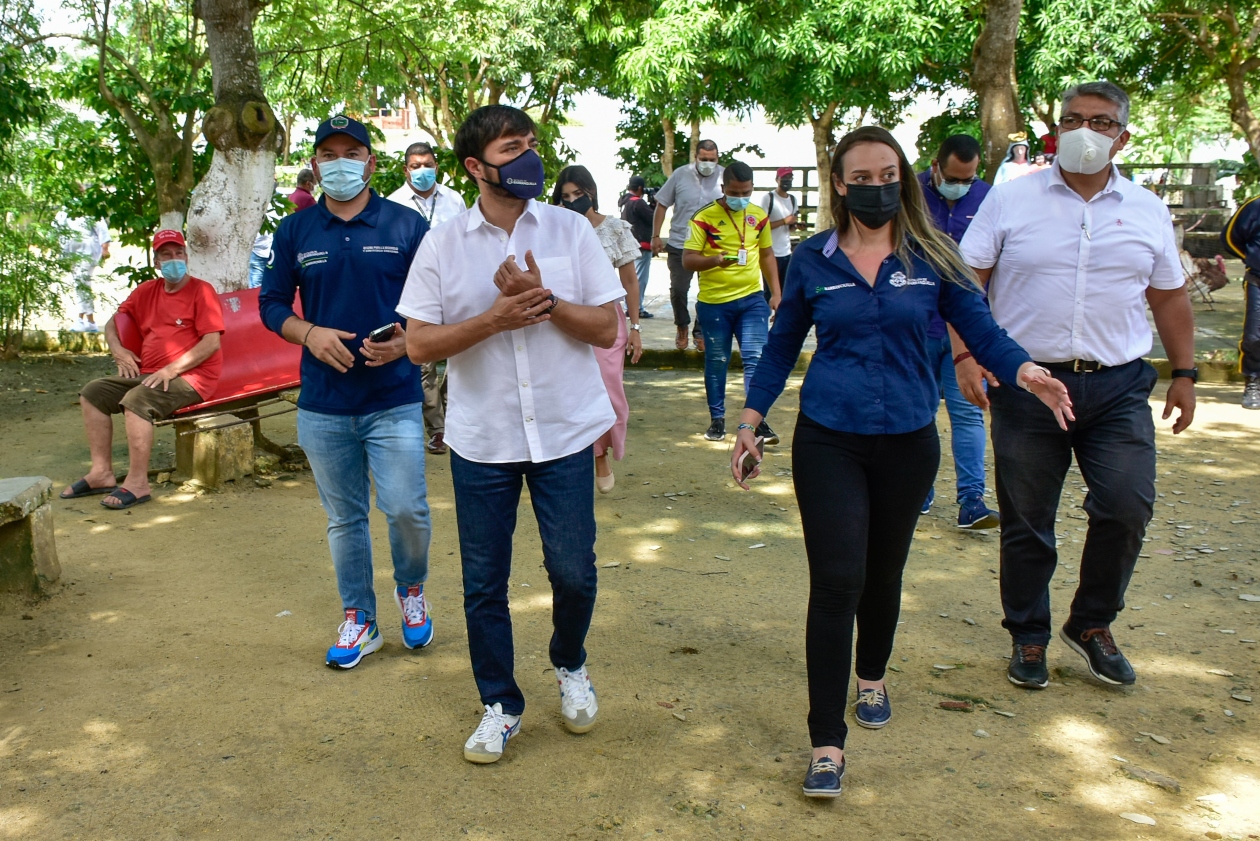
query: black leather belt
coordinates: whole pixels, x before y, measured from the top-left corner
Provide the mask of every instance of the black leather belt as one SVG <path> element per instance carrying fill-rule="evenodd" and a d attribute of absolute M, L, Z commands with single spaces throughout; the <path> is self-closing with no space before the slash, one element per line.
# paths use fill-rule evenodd
<path fill-rule="evenodd" d="M 1064 362 L 1038 362 L 1037 364 L 1048 369 L 1077 373 L 1090 373 L 1098 371 L 1108 367 L 1096 361 L 1090 360 L 1077 359 Z"/>

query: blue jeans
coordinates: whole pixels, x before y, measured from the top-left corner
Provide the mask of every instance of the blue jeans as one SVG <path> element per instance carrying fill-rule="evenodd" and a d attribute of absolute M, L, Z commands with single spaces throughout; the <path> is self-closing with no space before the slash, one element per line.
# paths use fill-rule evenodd
<path fill-rule="evenodd" d="M 746 394 L 768 336 L 770 312 L 769 306 L 762 292 L 758 291 L 743 298 L 719 304 L 697 303 L 697 318 L 705 340 L 705 388 L 711 418 L 725 418 L 725 399 L 727 372 L 729 367 L 733 338 L 737 338 L 742 359 L 745 390 Z"/>
<path fill-rule="evenodd" d="M 1000 578 L 1005 627 L 1016 643 L 1046 645 L 1052 633 L 1048 587 L 1057 563 L 1055 520 L 1066 473 L 1074 454 L 1088 491 L 1083 507 L 1089 520 L 1080 562 L 1079 582 L 1068 620 L 1077 631 L 1109 626 L 1124 606 L 1124 598 L 1154 506 L 1156 460 L 1154 423 L 1148 400 L 1157 379 L 1156 370 L 1140 359 L 1124 365 L 1084 374 L 1056 371 L 1052 374 L 1068 387 L 1076 419 L 1065 432 L 1059 428 L 1052 413 L 1036 397 L 1011 383 L 990 392 L 996 485 L 1002 525 Z"/>
<path fill-rule="evenodd" d="M 362 416 L 340 416 L 298 409 L 298 440 L 311 465 L 321 502 L 328 516 L 327 536 L 344 608 L 364 609 L 370 619 L 376 617 L 371 537 L 369 531 L 370 479 L 375 481 L 377 508 L 386 515 L 395 583 L 403 587 L 423 583 L 427 578 L 431 526 L 426 494 L 424 431 L 421 403 L 413 403 Z"/>
<path fill-rule="evenodd" d="M 464 603 L 469 650 L 475 680 L 483 705 L 502 704 L 503 712 L 517 716 L 524 711 L 525 699 L 514 678 L 514 651 L 508 592 L 516 518 L 523 481 L 527 483 L 542 542 L 543 560 L 553 592 L 553 632 L 548 653 L 552 665 L 576 671 L 587 661 L 584 645 L 594 609 L 597 587 L 592 447 L 585 447 L 577 453 L 547 462 L 481 463 L 464 459 L 452 450 L 451 465 L 463 573 Z"/>
<path fill-rule="evenodd" d="M 641 313 L 644 309 L 643 302 L 645 298 L 650 275 L 650 270 L 653 257 L 651 248 L 642 250 L 640 257 L 636 259 L 635 266 L 639 287 L 639 300 L 638 305 Z"/>
<path fill-rule="evenodd" d="M 983 411 L 966 400 L 958 386 L 949 334 L 940 338 L 929 338 L 929 356 L 933 360 L 951 424 L 951 449 L 955 465 L 957 497 L 959 504 L 966 496 L 983 495 L 985 489 L 985 470 L 984 461 L 986 438 Z"/>
<path fill-rule="evenodd" d="M 249 263 L 248 288 L 257 288 L 262 285 L 263 277 L 268 259 L 251 252 Z"/>

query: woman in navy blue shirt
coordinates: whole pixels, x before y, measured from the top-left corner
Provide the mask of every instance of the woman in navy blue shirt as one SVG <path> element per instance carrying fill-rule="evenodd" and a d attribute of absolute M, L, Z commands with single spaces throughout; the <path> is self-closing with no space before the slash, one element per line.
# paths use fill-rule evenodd
<path fill-rule="evenodd" d="M 832 159 L 832 205 L 836 228 L 810 238 L 796 250 L 787 276 L 782 304 L 752 383 L 737 434 L 731 469 L 742 486 L 740 463 L 748 453 L 757 458 L 754 431 L 783 389 L 810 328 L 816 329 L 817 347 L 801 389 L 800 412 L 792 441 L 793 474 L 810 572 L 806 646 L 813 756 L 803 787 L 809 797 L 834 797 L 840 793 L 847 728 L 844 720 L 856 618 L 857 723 L 870 729 L 887 725 L 892 713 L 883 679 L 898 620 L 903 570 L 921 505 L 935 477 L 941 451 L 934 416 L 940 398 L 928 351 L 928 327 L 937 312 L 957 330 L 976 359 L 1002 382 L 1016 383 L 1037 395 L 1064 425 L 1072 416 L 1068 393 L 993 321 L 976 277 L 962 260 L 954 243 L 933 226 L 914 172 L 899 145 L 885 129 L 870 126 L 852 132 L 839 142 Z"/>

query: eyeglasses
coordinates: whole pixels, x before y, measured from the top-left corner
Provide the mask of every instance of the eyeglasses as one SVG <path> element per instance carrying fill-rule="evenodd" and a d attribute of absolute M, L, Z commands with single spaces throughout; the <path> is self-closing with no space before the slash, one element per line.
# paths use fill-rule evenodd
<path fill-rule="evenodd" d="M 942 183 L 958 185 L 973 185 L 978 179 L 975 175 L 969 178 L 961 179 L 953 179 L 945 177 L 942 172 L 941 177 Z"/>
<path fill-rule="evenodd" d="M 1104 117 L 1095 117 L 1087 120 L 1073 115 L 1065 115 L 1060 118 L 1058 125 L 1062 130 L 1071 131 L 1079 128 L 1086 122 L 1092 130 L 1102 133 L 1110 131 L 1114 126 L 1124 130 L 1125 124 L 1119 121 Z"/>

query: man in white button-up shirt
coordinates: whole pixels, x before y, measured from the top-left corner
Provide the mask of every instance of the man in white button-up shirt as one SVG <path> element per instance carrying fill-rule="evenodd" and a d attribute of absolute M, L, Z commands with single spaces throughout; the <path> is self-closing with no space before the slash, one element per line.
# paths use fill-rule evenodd
<path fill-rule="evenodd" d="M 417 211 L 429 222 L 430 229 L 454 218 L 467 209 L 467 205 L 461 194 L 437 181 L 439 174 L 435 149 L 428 143 L 419 142 L 409 145 L 404 154 L 406 182 L 386 198 Z M 438 370 L 439 360 L 421 364 L 424 405 L 423 414 L 428 437 L 426 445 L 428 452 L 438 455 L 446 454 L 445 435 L 445 421 L 448 391 L 445 377 L 439 381 Z"/>
<path fill-rule="evenodd" d="M 1158 373 L 1141 358 L 1153 348 L 1145 310 L 1148 304 L 1174 370 L 1163 417 L 1180 410 L 1172 432 L 1179 433 L 1192 422 L 1194 410 L 1193 316 L 1167 210 L 1160 199 L 1121 176 L 1110 160 L 1127 142 L 1128 96 L 1109 82 L 1082 84 L 1063 93 L 1055 166 L 993 188 L 960 244 L 964 257 L 987 284 L 994 317 L 1010 336 L 1068 387 L 1077 419 L 1064 432 L 1036 398 L 1009 384 L 984 395 L 977 366 L 955 345 L 960 387 L 973 402 L 992 409 L 992 434 L 1001 522 L 1001 592 L 1007 630 L 1015 643 L 1007 675 L 1014 685 L 1042 689 L 1048 684 L 1045 650 L 1052 633 L 1048 586 L 1056 566 L 1056 514 L 1067 470 L 1074 454 L 1088 489 L 1082 505 L 1088 517 L 1078 587 L 1060 638 L 1085 658 L 1093 676 L 1109 684 L 1132 684 L 1136 675 L 1109 633 L 1135 566 L 1155 499 L 1154 423 L 1148 401 Z"/>
<path fill-rule="evenodd" d="M 597 704 L 585 666 L 585 644 L 596 596 L 593 444 L 616 420 L 591 346 L 612 347 L 619 331 L 614 303 L 625 295 L 592 228 L 582 215 L 535 201 L 542 191 L 543 171 L 532 119 L 519 109 L 489 105 L 472 112 L 456 135 L 455 154 L 479 187 L 479 200 L 466 212 L 431 232 L 416 255 L 398 310 L 408 317 L 408 351 L 413 362 L 448 358 L 451 459 L 463 573 L 470 656 L 485 715 L 465 746 L 465 758 L 478 764 L 498 761 L 509 738 L 519 730 L 525 699 L 514 678 L 512 633 L 507 594 L 516 514 L 523 480 L 528 483 L 553 593 L 553 634 L 549 653 L 560 687 L 562 721 L 571 732 L 584 733 L 594 726 Z"/>

